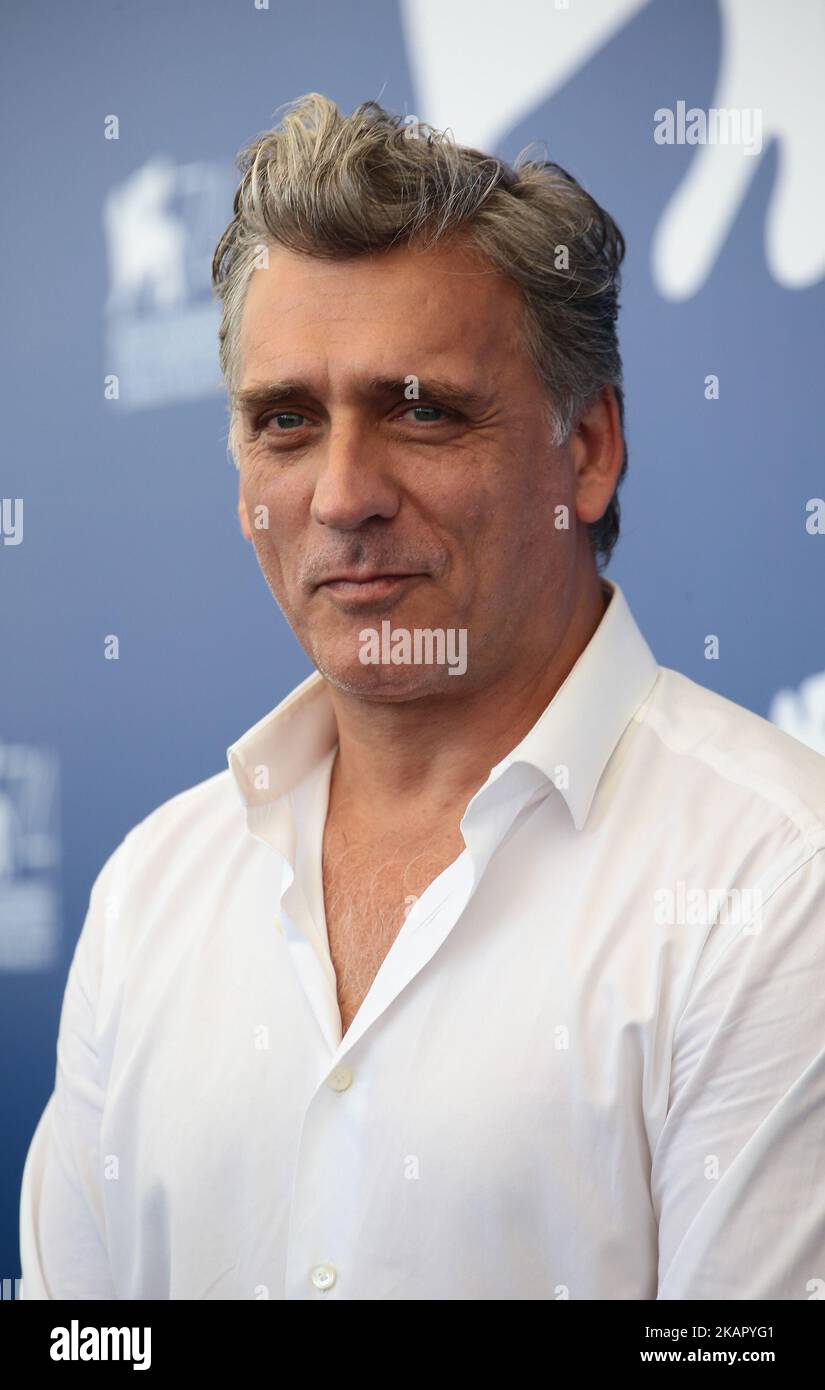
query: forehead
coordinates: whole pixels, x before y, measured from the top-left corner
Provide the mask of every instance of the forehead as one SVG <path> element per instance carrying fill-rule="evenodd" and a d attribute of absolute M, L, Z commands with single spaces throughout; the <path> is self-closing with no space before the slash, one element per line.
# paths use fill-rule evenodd
<path fill-rule="evenodd" d="M 349 361 L 384 369 L 391 355 L 394 365 L 414 371 L 423 360 L 430 370 L 472 356 L 474 368 L 494 367 L 511 356 L 520 335 L 524 304 L 519 289 L 476 249 L 456 242 L 423 250 L 406 246 L 379 253 L 332 260 L 313 258 L 278 247 L 270 249 L 268 266 L 251 272 L 240 328 L 241 379 L 289 362 L 291 368 L 305 371 L 321 360 L 343 366 Z"/>

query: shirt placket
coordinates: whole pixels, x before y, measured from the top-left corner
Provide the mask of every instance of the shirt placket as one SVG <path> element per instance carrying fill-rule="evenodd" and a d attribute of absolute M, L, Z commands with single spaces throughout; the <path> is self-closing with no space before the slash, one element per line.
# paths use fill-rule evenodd
<path fill-rule="evenodd" d="M 462 821 L 466 850 L 430 885 L 413 906 L 352 1023 L 337 1048 L 308 1105 L 301 1131 L 291 1198 L 285 1298 L 304 1300 L 381 1296 L 372 1285 L 368 1293 L 356 1264 L 355 1252 L 363 1218 L 358 1193 L 372 1191 L 372 1179 L 365 1181 L 371 1157 L 363 1148 L 363 1136 L 375 1128 L 375 1116 L 367 1113 L 370 1071 L 381 1059 L 367 1033 L 442 945 L 466 909 L 491 856 L 521 810 L 536 796 L 536 789 L 520 785 L 507 796 L 501 787 L 471 803 Z"/>

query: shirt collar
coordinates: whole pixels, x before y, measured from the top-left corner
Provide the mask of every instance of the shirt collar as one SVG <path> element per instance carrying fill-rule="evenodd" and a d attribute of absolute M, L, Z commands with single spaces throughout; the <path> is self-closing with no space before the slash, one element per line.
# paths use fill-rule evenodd
<path fill-rule="evenodd" d="M 660 670 L 617 582 L 603 578 L 600 584 L 611 600 L 595 632 L 546 709 L 518 745 L 492 769 L 485 788 L 518 763 L 531 765 L 559 787 L 577 830 L 584 826 L 600 777 L 621 736 L 652 688 Z M 337 744 L 337 727 L 325 677 L 315 670 L 298 687 L 227 749 L 227 759 L 244 805 L 249 809 L 273 802 L 298 785 Z"/>
<path fill-rule="evenodd" d="M 536 768 L 560 789 L 578 831 L 585 824 L 598 783 L 619 739 L 652 689 L 659 672 L 659 665 L 635 620 L 621 588 L 615 581 L 601 578 L 602 590 L 611 598 L 598 627 L 546 709 L 522 740 L 491 772 L 491 777 L 520 762 Z"/>

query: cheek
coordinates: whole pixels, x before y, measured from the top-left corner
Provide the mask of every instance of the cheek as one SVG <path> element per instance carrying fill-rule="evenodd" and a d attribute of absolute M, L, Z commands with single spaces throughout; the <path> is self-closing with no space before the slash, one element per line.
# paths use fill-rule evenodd
<path fill-rule="evenodd" d="M 561 561 L 563 547 L 568 544 L 575 530 L 574 496 L 562 469 L 548 467 L 541 477 L 526 477 L 521 473 L 513 477 L 509 486 L 497 490 L 468 522 L 468 533 L 481 585 L 489 592 L 526 593 L 545 582 L 548 575 Z M 567 508 L 566 514 L 556 509 Z"/>
<path fill-rule="evenodd" d="M 255 546 L 259 558 L 268 551 L 284 553 L 289 550 L 292 538 L 298 536 L 304 527 L 310 500 L 304 489 L 299 489 L 285 480 L 252 472 L 244 484 L 244 497 Z"/>
<path fill-rule="evenodd" d="M 575 490 L 572 471 L 563 457 L 551 456 L 540 463 L 535 472 L 527 475 L 518 503 L 519 507 L 518 527 L 526 550 L 537 544 L 543 547 L 550 532 L 562 540 L 567 532 L 573 530 L 575 523 Z"/>

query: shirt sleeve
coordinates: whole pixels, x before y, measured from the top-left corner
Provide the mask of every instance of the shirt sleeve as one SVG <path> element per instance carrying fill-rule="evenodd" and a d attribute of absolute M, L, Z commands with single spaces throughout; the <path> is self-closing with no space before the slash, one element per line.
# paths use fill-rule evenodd
<path fill-rule="evenodd" d="M 651 1190 L 659 1225 L 659 1300 L 807 1300 L 825 1297 L 825 848 L 819 847 L 770 894 L 753 919 L 736 928 L 725 926 L 726 943 L 706 949 L 674 1034 L 668 1112 L 653 1153 Z"/>
<path fill-rule="evenodd" d="M 116 914 L 116 876 L 123 849 L 122 843 L 104 864 L 92 888 L 86 917 L 72 957 L 60 1015 L 54 1087 L 30 1143 L 23 1171 L 20 1200 L 21 1300 L 115 1299 L 107 1252 L 103 1195 L 104 1171 L 99 1139 L 104 1090 L 97 1045 L 96 1016 L 102 976 L 107 917 Z"/>

